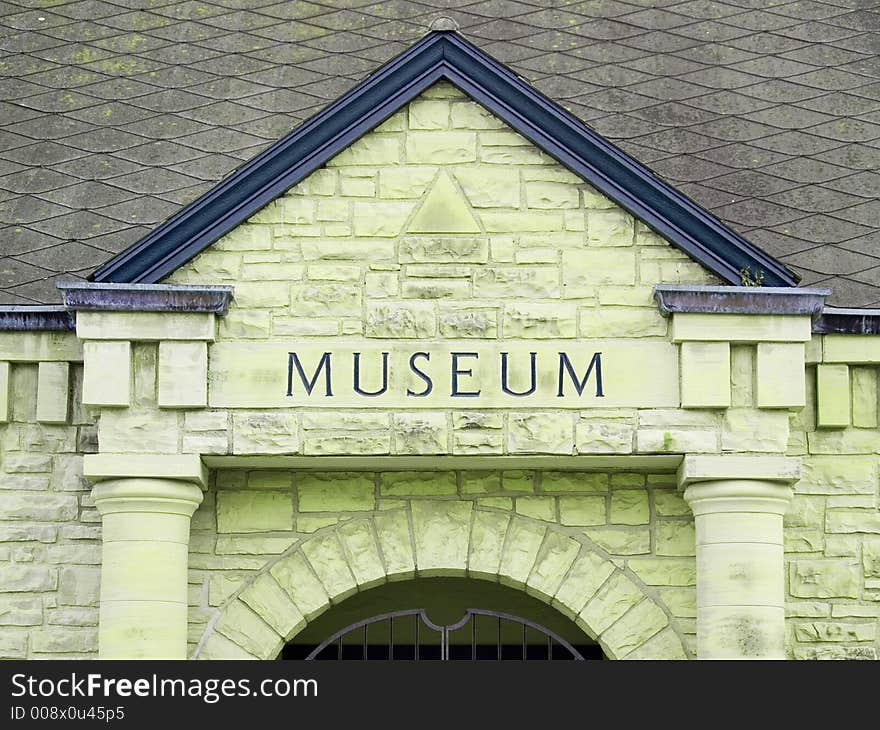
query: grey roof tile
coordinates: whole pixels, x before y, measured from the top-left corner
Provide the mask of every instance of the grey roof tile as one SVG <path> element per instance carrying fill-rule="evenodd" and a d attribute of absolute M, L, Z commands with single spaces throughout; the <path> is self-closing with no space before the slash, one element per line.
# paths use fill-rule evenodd
<path fill-rule="evenodd" d="M 864 0 L 799 0 L 770 5 L 764 0 L 691 0 L 650 3 L 642 0 L 351 0 L 280 2 L 276 0 L 79 0 L 37 10 L 18 0 L 0 4 L 0 50 L 0 209 L 18 217 L 41 216 L 0 234 L 1 251 L 16 258 L 0 288 L 0 302 L 55 301 L 57 272 L 82 275 L 105 254 L 117 252 L 343 92 L 416 39 L 439 14 L 455 17 L 466 35 L 749 238 L 802 272 L 806 281 L 834 282 L 836 303 L 880 302 L 875 265 L 843 265 L 879 251 L 877 158 L 880 154 L 880 87 L 875 3 Z"/>

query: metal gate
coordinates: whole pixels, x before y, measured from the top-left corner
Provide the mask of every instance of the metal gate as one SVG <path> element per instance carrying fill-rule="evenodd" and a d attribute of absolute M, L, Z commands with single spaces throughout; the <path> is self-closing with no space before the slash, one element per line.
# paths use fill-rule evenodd
<path fill-rule="evenodd" d="M 478 609 L 468 609 L 461 620 L 452 625 L 438 626 L 429 620 L 424 609 L 412 609 L 383 614 L 353 624 L 337 632 L 309 653 L 306 660 L 545 660 L 584 660 L 586 656 L 568 642 L 544 627 L 517 616 Z"/>

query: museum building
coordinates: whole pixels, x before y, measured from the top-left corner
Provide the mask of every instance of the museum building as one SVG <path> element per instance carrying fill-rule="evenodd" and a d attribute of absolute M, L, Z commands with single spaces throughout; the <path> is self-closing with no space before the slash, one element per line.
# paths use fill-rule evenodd
<path fill-rule="evenodd" d="M 91 281 L 59 284 L 64 304 L 0 310 L 0 466 L 0 530 L 5 541 L 46 545 L 48 566 L 14 558 L 2 565 L 3 609 L 15 620 L 0 627 L 2 655 L 201 659 L 595 659 L 876 658 L 880 597 L 878 381 L 880 313 L 828 306 L 829 289 L 798 287 L 794 273 L 625 154 L 458 33 L 442 25 L 95 272 Z M 59 615 L 54 625 L 29 620 L 37 603 Z"/>

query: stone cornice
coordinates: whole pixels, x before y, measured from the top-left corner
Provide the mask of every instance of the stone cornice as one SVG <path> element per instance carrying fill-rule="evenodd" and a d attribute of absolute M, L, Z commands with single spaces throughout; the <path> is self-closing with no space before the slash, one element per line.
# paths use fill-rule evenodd
<path fill-rule="evenodd" d="M 831 289 L 814 289 L 787 287 L 713 286 L 659 284 L 654 287 L 654 296 L 660 310 L 665 315 L 679 313 L 806 315 L 816 317 L 822 312 L 825 300 L 831 293 Z"/>
<path fill-rule="evenodd" d="M 58 284 L 66 308 L 71 311 L 169 312 L 226 314 L 233 292 L 233 286 L 215 285 L 118 284 L 77 282 Z"/>

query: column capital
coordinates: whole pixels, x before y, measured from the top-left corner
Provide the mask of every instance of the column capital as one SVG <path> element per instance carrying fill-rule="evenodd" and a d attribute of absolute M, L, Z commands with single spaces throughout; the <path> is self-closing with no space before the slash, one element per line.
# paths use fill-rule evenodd
<path fill-rule="evenodd" d="M 202 501 L 203 497 L 202 489 L 191 481 L 150 478 L 123 478 L 99 482 L 93 489 L 93 497 L 96 507 L 106 522 L 107 515 L 118 514 L 144 513 L 150 515 L 179 515 L 190 518 Z"/>
<path fill-rule="evenodd" d="M 204 489 L 208 486 L 208 471 L 198 454 L 141 454 L 117 453 L 85 454 L 84 461 L 84 476 L 93 482 L 98 483 L 103 481 L 133 478 L 139 479 L 178 480 L 193 483 Z"/>
<path fill-rule="evenodd" d="M 799 458 L 775 455 L 728 454 L 722 455 L 690 454 L 685 456 L 678 470 L 678 486 L 683 490 L 696 483 L 727 481 L 771 482 L 781 486 L 790 485 L 799 480 L 801 462 Z"/>

